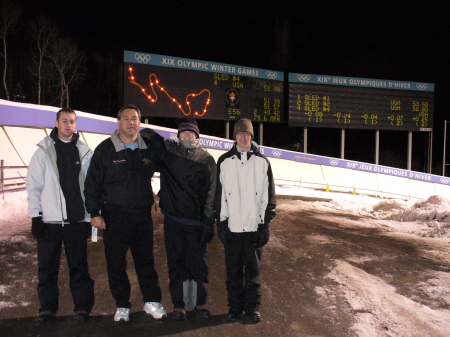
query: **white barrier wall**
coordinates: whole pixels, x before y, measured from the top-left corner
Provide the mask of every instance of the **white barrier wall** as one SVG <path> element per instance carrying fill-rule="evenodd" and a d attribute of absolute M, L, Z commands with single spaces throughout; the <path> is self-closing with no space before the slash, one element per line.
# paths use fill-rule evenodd
<path fill-rule="evenodd" d="M 261 151 L 270 159 L 276 184 L 343 192 L 372 195 L 389 198 L 427 198 L 432 195 L 440 195 L 450 197 L 450 178 L 363 163 L 313 155 L 265 147 L 261 147 Z M 0 100 L 0 159 L 4 160 L 4 166 L 27 166 L 33 154 L 37 148 L 36 144 L 44 137 L 49 134 L 53 125 L 57 108 L 41 106 L 27 105 Z M 117 122 L 115 118 L 99 116 L 81 112 L 77 112 L 78 120 L 78 130 L 83 141 L 93 149 L 117 128 Z M 209 136 L 201 135 L 201 144 L 217 160 L 219 156 L 230 148 L 233 142 L 229 140 Z M 40 113 L 48 113 L 42 119 L 37 118 L 33 121 L 27 120 L 18 122 L 6 116 L 4 107 L 9 105 L 18 106 L 26 110 L 14 111 L 19 119 L 21 113 L 27 113 L 30 106 L 34 109 L 32 113 L 33 118 Z M 7 180 L 8 184 L 23 184 L 27 169 L 4 170 L 5 177 L 14 177 L 18 179 Z M 144 124 L 140 126 L 152 128 L 166 138 L 176 139 L 177 130 Z M 22 125 L 30 122 L 30 126 Z M 101 131 L 95 133 L 96 128 Z"/>

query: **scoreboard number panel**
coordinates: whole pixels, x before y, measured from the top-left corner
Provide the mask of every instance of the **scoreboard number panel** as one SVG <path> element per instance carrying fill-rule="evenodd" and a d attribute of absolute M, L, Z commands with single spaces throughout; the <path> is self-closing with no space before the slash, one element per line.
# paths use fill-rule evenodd
<path fill-rule="evenodd" d="M 381 80 L 362 79 L 343 77 L 335 77 L 322 75 L 296 74 L 290 73 L 289 78 L 289 126 L 304 127 L 323 127 L 353 129 L 374 129 L 420 131 L 432 131 L 433 123 L 434 93 L 434 84 L 430 83 L 405 82 Z"/>
<path fill-rule="evenodd" d="M 283 113 L 284 74 L 282 72 L 202 61 L 153 54 L 149 54 L 125 51 L 124 60 L 124 81 L 123 86 L 124 102 L 136 104 L 141 109 L 142 115 L 160 117 L 188 117 L 221 120 L 237 120 L 243 118 L 248 118 L 254 121 L 267 122 L 284 122 Z"/>

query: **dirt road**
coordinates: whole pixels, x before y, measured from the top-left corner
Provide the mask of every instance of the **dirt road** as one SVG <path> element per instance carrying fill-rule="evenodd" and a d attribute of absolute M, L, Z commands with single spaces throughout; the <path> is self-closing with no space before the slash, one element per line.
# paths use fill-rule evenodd
<path fill-rule="evenodd" d="M 276 220 L 272 224 L 272 234 L 270 242 L 263 250 L 262 282 L 263 302 L 261 310 L 262 322 L 253 326 L 244 320 L 232 323 L 225 322 L 224 317 L 227 312 L 223 247 L 216 236 L 210 246 L 210 294 L 208 304 L 213 316 L 207 321 L 197 320 L 191 312 L 186 322 L 156 321 L 144 314 L 133 266 L 131 260 L 129 266 L 132 285 L 132 309 L 131 322 L 123 324 L 113 322 L 114 303 L 109 292 L 102 241 L 88 244 L 91 273 L 95 281 L 96 302 L 90 322 L 83 324 L 73 322 L 71 298 L 68 289 L 67 267 L 64 260 L 60 276 L 60 310 L 55 321 L 45 326 L 35 325 L 35 318 L 39 306 L 36 293 L 37 275 L 35 243 L 30 234 L 17 235 L 0 247 L 0 298 L 2 305 L 0 311 L 0 335 L 5 336 L 164 336 L 174 335 L 190 337 L 215 336 L 431 336 L 448 336 L 450 331 L 450 238 L 426 238 L 420 231 L 402 230 L 400 225 L 394 228 L 383 221 L 328 209 L 314 202 L 279 198 Z M 158 211 L 154 213 L 155 233 L 155 253 L 163 294 L 163 306 L 170 312 L 172 308 L 169 295 L 163 238 L 161 215 Z M 29 221 L 25 215 L 21 221 Z"/>

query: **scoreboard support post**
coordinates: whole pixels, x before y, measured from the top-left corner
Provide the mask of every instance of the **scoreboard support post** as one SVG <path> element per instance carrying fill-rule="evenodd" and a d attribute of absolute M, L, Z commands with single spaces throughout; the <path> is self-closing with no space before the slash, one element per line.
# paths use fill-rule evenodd
<path fill-rule="evenodd" d="M 380 134 L 380 130 L 378 129 L 376 130 L 375 131 L 375 164 L 378 165 L 379 165 L 379 146 Z"/>
<path fill-rule="evenodd" d="M 263 123 L 261 122 L 259 122 L 259 141 L 258 145 L 262 146 L 263 144 Z"/>
<path fill-rule="evenodd" d="M 410 129 L 408 132 L 408 142 L 407 159 L 407 170 L 411 170 L 412 154 L 412 132 Z"/>
<path fill-rule="evenodd" d="M 308 153 L 307 147 L 308 141 L 308 129 L 309 128 L 305 127 L 303 129 L 303 142 L 304 146 L 303 147 L 303 151 L 304 153 Z"/>

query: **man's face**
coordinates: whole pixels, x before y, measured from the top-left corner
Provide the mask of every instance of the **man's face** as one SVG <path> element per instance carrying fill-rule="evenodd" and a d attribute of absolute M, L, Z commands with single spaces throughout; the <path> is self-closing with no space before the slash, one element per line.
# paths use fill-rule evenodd
<path fill-rule="evenodd" d="M 55 121 L 55 125 L 58 129 L 58 138 L 62 140 L 67 140 L 65 141 L 71 140 L 71 139 L 73 135 L 76 131 L 77 124 L 76 119 L 76 115 L 72 113 L 69 113 L 61 112 L 57 121 Z"/>
<path fill-rule="evenodd" d="M 188 131 L 184 131 L 180 132 L 179 137 L 180 140 L 195 140 L 196 138 L 196 134 L 192 131 L 186 130 Z"/>
<path fill-rule="evenodd" d="M 239 148 L 244 149 L 249 148 L 251 145 L 251 141 L 252 137 L 250 133 L 248 132 L 237 132 L 235 136 L 237 144 Z"/>
<path fill-rule="evenodd" d="M 138 131 L 140 126 L 140 122 L 137 111 L 133 109 L 126 109 L 122 111 L 122 115 L 118 121 L 119 130 L 120 136 L 122 136 L 133 141 L 136 139 Z"/>

